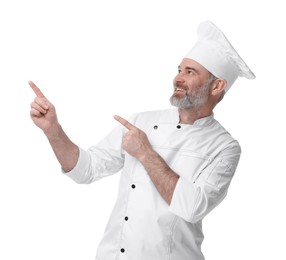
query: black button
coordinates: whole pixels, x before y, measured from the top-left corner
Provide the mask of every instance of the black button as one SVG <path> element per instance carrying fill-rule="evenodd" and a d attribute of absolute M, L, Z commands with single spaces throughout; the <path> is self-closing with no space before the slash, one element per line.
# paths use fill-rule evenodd
<path fill-rule="evenodd" d="M 128 222 L 128 217 L 127 216 L 124 218 L 126 222 L 127 220 Z"/>
<path fill-rule="evenodd" d="M 158 127 L 156 124 L 154 127 L 155 130 L 159 128 Z"/>
<path fill-rule="evenodd" d="M 131 186 L 134 190 L 136 186 L 133 184 Z"/>
<path fill-rule="evenodd" d="M 120 251 L 122 252 L 120 253 L 122 253 L 126 252 L 125 251 L 124 247 L 123 249 L 122 247 Z"/>
<path fill-rule="evenodd" d="M 180 129 L 182 127 L 179 125 L 177 125 L 177 129 Z"/>

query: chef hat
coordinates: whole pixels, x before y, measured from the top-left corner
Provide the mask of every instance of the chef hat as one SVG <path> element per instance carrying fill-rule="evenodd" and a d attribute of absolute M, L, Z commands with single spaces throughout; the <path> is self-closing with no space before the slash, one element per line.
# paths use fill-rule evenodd
<path fill-rule="evenodd" d="M 192 59 L 199 63 L 215 76 L 219 78 L 227 80 L 227 86 L 225 91 L 228 91 L 231 86 L 237 78 L 238 76 L 243 77 L 250 79 L 254 79 L 256 77 L 239 55 L 225 36 L 222 31 L 209 21 L 205 21 L 199 25 L 197 32 L 198 34 L 198 39 L 196 43 L 193 47 L 187 54 L 185 57 L 186 58 Z"/>

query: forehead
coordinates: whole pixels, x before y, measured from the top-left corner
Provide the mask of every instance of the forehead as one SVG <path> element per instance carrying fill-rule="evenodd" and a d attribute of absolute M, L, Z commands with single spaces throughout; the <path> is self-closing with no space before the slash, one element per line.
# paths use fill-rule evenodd
<path fill-rule="evenodd" d="M 209 71 L 200 64 L 194 60 L 188 58 L 184 58 L 181 62 L 179 66 L 182 69 L 189 68 L 193 68 L 197 71 L 204 74 L 209 74 Z"/>

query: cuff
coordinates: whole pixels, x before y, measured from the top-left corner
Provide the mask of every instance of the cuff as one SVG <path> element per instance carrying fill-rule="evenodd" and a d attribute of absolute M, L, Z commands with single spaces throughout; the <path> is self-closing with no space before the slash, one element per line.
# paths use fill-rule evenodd
<path fill-rule="evenodd" d="M 75 166 L 71 171 L 67 172 L 61 171 L 67 176 L 73 180 L 78 183 L 82 183 L 82 180 L 84 173 L 88 167 L 88 166 L 90 162 L 90 158 L 88 152 L 84 150 L 81 148 L 79 148 L 79 157 L 76 165 Z"/>
<path fill-rule="evenodd" d="M 182 218 L 188 222 L 193 222 L 194 218 L 195 207 L 197 203 L 198 197 L 198 188 L 193 184 L 181 177 L 180 177 L 176 185 L 173 195 L 171 203 L 169 207 L 169 210 L 174 214 L 181 217 Z"/>

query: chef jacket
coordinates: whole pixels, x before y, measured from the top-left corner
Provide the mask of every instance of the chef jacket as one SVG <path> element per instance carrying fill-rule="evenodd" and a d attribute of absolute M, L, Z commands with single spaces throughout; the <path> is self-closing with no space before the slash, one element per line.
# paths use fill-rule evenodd
<path fill-rule="evenodd" d="M 139 113 L 132 116 L 129 121 L 146 133 L 153 148 L 165 161 L 174 172 L 180 176 L 175 188 L 170 205 L 166 203 L 157 190 L 141 163 L 122 149 L 122 139 L 127 130 L 121 125 L 116 128 L 95 146 L 91 147 L 86 151 L 80 148 L 79 160 L 73 170 L 66 174 L 78 183 L 90 183 L 122 170 L 119 186 L 118 197 L 97 252 L 96 260 L 200 260 L 204 259 L 201 249 L 201 244 L 204 238 L 202 230 L 202 219 L 216 206 L 224 199 L 238 163 L 241 151 L 239 144 L 214 118 L 213 114 L 207 117 L 199 119 L 192 125 L 179 123 L 179 114 L 177 108 L 157 111 Z"/>

